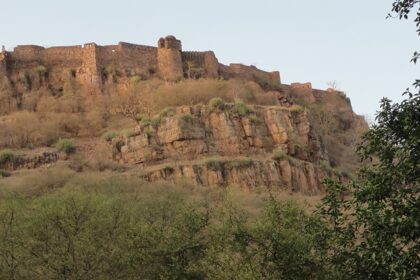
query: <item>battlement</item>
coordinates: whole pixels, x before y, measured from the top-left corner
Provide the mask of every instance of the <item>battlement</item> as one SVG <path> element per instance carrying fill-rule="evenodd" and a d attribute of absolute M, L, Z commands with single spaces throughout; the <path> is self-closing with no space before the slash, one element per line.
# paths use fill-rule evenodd
<path fill-rule="evenodd" d="M 83 83 L 91 84 L 98 88 L 108 79 L 110 74 L 117 74 L 123 77 L 140 76 L 146 79 L 154 75 L 167 80 L 178 80 L 184 78 L 216 78 L 222 76 L 226 78 L 262 79 L 280 83 L 280 77 L 278 72 L 267 72 L 260 70 L 253 66 L 247 66 L 240 64 L 232 64 L 228 66 L 220 64 L 212 51 L 199 52 L 195 51 L 182 51 L 182 42 L 175 37 L 171 35 L 158 39 L 157 47 L 121 42 L 115 45 L 108 45 L 102 46 L 92 42 L 81 45 L 68 46 L 46 47 L 34 45 L 18 45 L 11 53 L 4 50 L 0 53 L 1 73 L 11 76 L 29 72 L 41 66 L 52 72 L 70 72 Z M 111 68 L 113 73 L 107 73 Z"/>
<path fill-rule="evenodd" d="M 158 48 L 162 48 L 171 49 L 179 51 L 182 51 L 182 46 L 181 41 L 177 39 L 174 36 L 170 35 L 169 35 L 164 38 L 160 38 L 158 42 Z"/>

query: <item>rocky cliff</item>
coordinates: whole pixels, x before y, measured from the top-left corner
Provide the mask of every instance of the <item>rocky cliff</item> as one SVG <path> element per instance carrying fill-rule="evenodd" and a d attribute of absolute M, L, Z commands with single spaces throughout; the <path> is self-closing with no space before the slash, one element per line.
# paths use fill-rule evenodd
<path fill-rule="evenodd" d="M 139 175 L 149 180 L 172 180 L 182 178 L 187 178 L 200 185 L 227 185 L 236 184 L 245 189 L 252 189 L 259 186 L 279 187 L 312 195 L 323 191 L 322 180 L 328 175 L 345 181 L 351 175 L 351 171 L 332 167 L 331 163 L 336 155 L 331 155 L 329 151 L 341 146 L 341 155 L 350 149 L 353 153 L 353 145 L 359 131 L 366 127 L 364 121 L 352 112 L 350 104 L 344 96 L 338 92 L 314 91 L 310 90 L 305 98 L 316 104 L 323 104 L 325 99 L 329 99 L 330 107 L 323 106 L 324 112 L 331 112 L 328 116 L 336 121 L 334 143 L 326 143 L 326 133 L 321 131 L 319 120 L 315 120 L 314 112 L 310 107 L 289 103 L 282 105 L 280 101 L 302 95 L 297 94 L 292 87 L 286 87 L 277 93 L 279 97 L 279 105 L 263 106 L 259 105 L 248 106 L 240 102 L 217 107 L 197 105 L 193 106 L 184 106 L 168 109 L 153 119 L 143 121 L 129 137 L 118 137 L 112 140 L 114 159 L 122 163 L 140 166 Z M 354 160 L 347 158 L 332 164 L 338 167 L 345 166 L 345 161 Z M 348 136 L 353 135 L 353 140 Z"/>

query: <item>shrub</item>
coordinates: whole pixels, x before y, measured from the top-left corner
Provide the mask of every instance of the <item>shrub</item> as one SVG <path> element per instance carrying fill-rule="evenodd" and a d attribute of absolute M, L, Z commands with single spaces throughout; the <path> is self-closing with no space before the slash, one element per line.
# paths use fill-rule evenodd
<path fill-rule="evenodd" d="M 229 161 L 226 165 L 227 168 L 229 169 L 240 168 L 244 168 L 249 167 L 253 165 L 253 161 L 251 158 L 248 158 L 244 159 L 236 159 Z"/>
<path fill-rule="evenodd" d="M 115 131 L 107 131 L 109 132 L 105 132 L 102 136 L 102 139 L 106 141 L 110 141 L 114 138 L 118 136 L 118 133 Z"/>
<path fill-rule="evenodd" d="M 142 123 L 143 126 L 147 126 L 150 125 L 155 126 L 159 126 L 161 122 L 161 118 L 159 117 L 155 117 L 151 119 L 150 118 L 146 118 L 142 119 L 141 123 Z"/>
<path fill-rule="evenodd" d="M 247 117 L 251 123 L 256 125 L 261 124 L 261 120 L 257 115 L 253 114 L 252 114 L 248 116 Z"/>
<path fill-rule="evenodd" d="M 233 110 L 236 113 L 242 117 L 248 116 L 252 111 L 243 101 L 243 100 L 238 98 L 236 99 L 235 100 L 235 104 Z"/>
<path fill-rule="evenodd" d="M 135 84 L 139 83 L 142 79 L 139 75 L 136 75 L 130 78 L 130 82 L 133 84 Z"/>
<path fill-rule="evenodd" d="M 223 170 L 223 166 L 221 162 L 217 160 L 210 159 L 205 161 L 206 168 L 213 171 L 221 171 Z"/>
<path fill-rule="evenodd" d="M 11 162 L 12 163 L 16 161 L 17 159 L 17 157 L 13 151 L 8 149 L 5 149 L 0 151 L 0 164 L 3 164 L 7 162 Z"/>
<path fill-rule="evenodd" d="M 330 163 L 328 161 L 324 160 L 322 160 L 321 162 L 320 160 L 320 165 L 321 169 L 325 171 L 329 176 L 331 176 L 335 173 L 336 173 L 333 167 L 331 167 Z"/>
<path fill-rule="evenodd" d="M 34 70 L 38 73 L 41 74 L 45 74 L 47 72 L 47 68 L 45 66 L 41 65 L 37 66 Z"/>
<path fill-rule="evenodd" d="M 152 117 L 150 124 L 153 126 L 159 126 L 161 122 L 161 118 L 159 117 L 154 117 L 153 119 Z"/>
<path fill-rule="evenodd" d="M 304 107 L 300 105 L 294 104 L 288 108 L 290 110 L 288 111 L 295 112 L 302 112 L 304 109 Z"/>
<path fill-rule="evenodd" d="M 72 140 L 70 139 L 60 139 L 56 144 L 56 148 L 61 152 L 68 154 L 74 153 L 76 150 L 76 148 Z"/>
<path fill-rule="evenodd" d="M 180 116 L 179 119 L 185 123 L 192 123 L 193 119 L 193 116 L 190 114 L 184 114 Z"/>
<path fill-rule="evenodd" d="M 171 166 L 167 165 L 165 166 L 164 166 L 163 170 L 165 174 L 169 174 L 173 172 L 174 170 L 175 169 Z"/>
<path fill-rule="evenodd" d="M 159 115 L 161 118 L 168 117 L 175 115 L 175 109 L 172 107 L 168 107 L 164 108 L 164 109 L 160 111 Z"/>
<path fill-rule="evenodd" d="M 130 129 L 123 129 L 125 130 L 121 130 L 120 135 L 129 138 L 127 137 L 132 137 L 136 135 L 136 132 L 134 130 Z"/>
<path fill-rule="evenodd" d="M 142 118 L 141 120 L 141 124 L 142 126 L 146 126 L 151 125 L 151 119 L 149 118 Z"/>
<path fill-rule="evenodd" d="M 279 161 L 283 160 L 287 158 L 287 155 L 283 150 L 279 149 L 275 149 L 272 154 L 272 158 L 277 161 Z"/>
<path fill-rule="evenodd" d="M 12 175 L 8 172 L 4 170 L 0 169 L 0 178 L 10 177 L 8 176 Z"/>
<path fill-rule="evenodd" d="M 208 102 L 209 107 L 213 110 L 224 110 L 225 106 L 225 103 L 223 99 L 219 97 L 215 97 L 215 98 L 210 99 L 209 104 Z"/>

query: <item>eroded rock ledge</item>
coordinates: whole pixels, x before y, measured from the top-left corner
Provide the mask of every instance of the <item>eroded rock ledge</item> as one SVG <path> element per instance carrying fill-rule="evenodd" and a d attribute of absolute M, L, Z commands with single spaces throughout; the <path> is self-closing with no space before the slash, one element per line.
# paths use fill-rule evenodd
<path fill-rule="evenodd" d="M 207 106 L 183 106 L 169 110 L 161 117 L 146 121 L 129 137 L 121 137 L 113 139 L 114 159 L 120 162 L 139 165 L 139 175 L 151 181 L 187 178 L 198 184 L 205 185 L 224 185 L 237 184 L 246 189 L 262 186 L 285 188 L 307 194 L 316 194 L 323 191 L 322 181 L 327 175 L 341 177 L 322 167 L 321 162 L 328 160 L 328 155 L 321 145 L 320 137 L 310 124 L 308 113 L 303 107 L 297 106 L 286 107 L 278 106 L 253 106 L 243 112 L 233 104 L 227 104 L 223 110 L 211 108 Z"/>

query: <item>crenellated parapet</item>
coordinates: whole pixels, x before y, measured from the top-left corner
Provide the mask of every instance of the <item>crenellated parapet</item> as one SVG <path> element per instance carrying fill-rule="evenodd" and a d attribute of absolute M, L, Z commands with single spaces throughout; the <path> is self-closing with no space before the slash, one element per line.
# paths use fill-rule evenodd
<path fill-rule="evenodd" d="M 267 72 L 260 70 L 253 66 L 248 66 L 240 64 L 231 64 L 227 66 L 219 63 L 213 51 L 198 52 L 182 50 L 182 42 L 175 37 L 170 35 L 158 40 L 157 47 L 132 44 L 123 42 L 113 45 L 101 46 L 94 43 L 89 43 L 82 45 L 59 47 L 45 47 L 33 45 L 18 45 L 12 52 L 7 52 L 3 49 L 0 53 L 0 74 L 7 75 L 15 84 L 27 77 L 38 76 L 36 72 L 42 71 L 51 74 L 55 81 L 63 81 L 69 75 L 84 85 L 101 90 L 108 83 L 122 82 L 126 84 L 134 77 L 141 80 L 157 77 L 170 81 L 177 81 L 182 79 L 215 78 L 235 78 L 250 79 L 260 82 L 272 84 L 280 84 L 280 77 L 279 72 Z M 58 90 L 61 85 L 57 85 Z"/>

